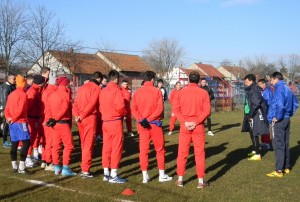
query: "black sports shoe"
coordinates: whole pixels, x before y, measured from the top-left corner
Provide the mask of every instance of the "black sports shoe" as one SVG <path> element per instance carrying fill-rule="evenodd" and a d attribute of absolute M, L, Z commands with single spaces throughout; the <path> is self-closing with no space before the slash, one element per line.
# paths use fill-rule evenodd
<path fill-rule="evenodd" d="M 12 171 L 13 173 L 17 173 L 18 171 L 18 169 L 14 169 L 13 167 Z"/>

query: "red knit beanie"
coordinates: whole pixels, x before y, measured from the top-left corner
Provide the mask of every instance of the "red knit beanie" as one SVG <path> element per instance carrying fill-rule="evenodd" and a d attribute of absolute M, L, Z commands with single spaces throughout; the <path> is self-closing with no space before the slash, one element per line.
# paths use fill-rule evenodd
<path fill-rule="evenodd" d="M 66 77 L 65 76 L 61 76 L 57 78 L 56 81 L 56 85 L 61 86 L 68 86 L 70 84 L 70 80 Z"/>

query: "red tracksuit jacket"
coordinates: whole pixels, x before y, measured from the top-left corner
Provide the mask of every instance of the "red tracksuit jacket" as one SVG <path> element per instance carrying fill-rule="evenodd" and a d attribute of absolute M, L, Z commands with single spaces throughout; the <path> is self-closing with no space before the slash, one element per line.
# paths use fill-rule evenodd
<path fill-rule="evenodd" d="M 191 83 L 188 86 L 180 90 L 178 94 L 178 98 L 174 100 L 174 103 L 173 110 L 176 116 L 180 121 L 181 123 L 188 122 L 194 122 L 198 125 L 204 122 L 209 115 L 210 113 L 210 99 L 208 93 L 204 90 L 200 88 L 197 84 Z"/>
<path fill-rule="evenodd" d="M 105 121 L 109 121 L 116 120 L 120 119 L 126 115 L 126 110 L 123 96 L 121 91 L 117 84 L 113 82 L 109 82 L 106 88 L 102 89 L 100 96 L 100 111 L 102 115 L 102 120 Z"/>
<path fill-rule="evenodd" d="M 94 114 L 95 116 L 98 112 L 99 108 L 99 103 L 100 87 L 96 85 L 96 84 L 92 82 L 88 82 L 78 89 L 78 90 L 73 106 L 73 116 L 80 116 L 82 120 L 83 119 L 88 116 Z"/>
<path fill-rule="evenodd" d="M 41 87 L 40 87 L 36 84 L 32 84 L 32 85 L 26 93 L 27 93 L 28 103 L 28 118 L 41 118 L 42 114 L 43 114 L 41 100 Z"/>
<path fill-rule="evenodd" d="M 42 103 L 43 114 L 44 113 L 42 117 L 42 122 L 47 121 L 48 121 L 49 118 L 51 118 L 51 114 L 47 113 L 50 111 L 46 108 L 50 107 L 48 105 L 48 99 L 50 94 L 57 90 L 58 87 L 55 85 L 48 84 L 45 90 L 43 91 L 41 99 Z"/>
<path fill-rule="evenodd" d="M 71 111 L 72 107 L 71 106 L 71 102 L 69 94 L 69 90 L 64 86 L 58 86 L 58 89 L 54 92 L 49 95 L 47 105 L 48 105 L 47 109 L 48 109 L 47 113 L 50 117 L 55 119 L 56 121 L 63 120 L 69 120 L 72 118 L 71 115 Z"/>
<path fill-rule="evenodd" d="M 129 111 L 130 109 L 131 92 L 131 91 L 132 90 L 121 87 L 121 91 L 124 99 L 126 110 Z"/>
<path fill-rule="evenodd" d="M 16 90 L 11 93 L 8 97 L 6 106 L 4 111 L 6 119 L 9 118 L 11 118 L 13 122 L 22 123 L 27 122 L 27 96 L 24 89 L 22 88 L 17 88 Z"/>
<path fill-rule="evenodd" d="M 132 100 L 131 111 L 133 115 L 136 119 L 137 121 L 141 121 L 144 117 L 145 118 L 150 122 L 156 120 L 160 120 L 163 109 L 163 100 L 161 91 L 155 87 L 154 88 L 153 82 L 149 81 L 146 81 L 142 87 L 135 92 Z"/>
<path fill-rule="evenodd" d="M 174 98 L 175 100 L 178 96 L 178 92 L 179 94 L 180 90 L 178 90 L 175 88 L 170 94 L 169 101 L 172 106 L 173 106 Z"/>

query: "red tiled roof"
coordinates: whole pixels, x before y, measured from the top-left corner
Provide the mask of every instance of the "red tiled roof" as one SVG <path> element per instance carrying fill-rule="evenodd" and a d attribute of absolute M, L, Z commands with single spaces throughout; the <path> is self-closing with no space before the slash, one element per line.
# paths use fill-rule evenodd
<path fill-rule="evenodd" d="M 242 79 L 247 75 L 247 70 L 245 68 L 241 67 L 225 66 L 221 66 L 236 77 L 238 78 L 238 77 Z"/>
<path fill-rule="evenodd" d="M 188 69 L 180 67 L 180 69 L 188 75 L 192 72 L 195 71 L 199 73 L 200 75 L 200 77 L 204 77 L 208 75 L 203 74 L 203 72 L 197 69 Z"/>
<path fill-rule="evenodd" d="M 195 63 L 197 67 L 207 74 L 207 75 L 204 76 L 215 77 L 220 78 L 224 78 L 224 75 L 217 70 L 216 68 L 211 65 L 207 64 Z"/>
<path fill-rule="evenodd" d="M 118 66 L 121 70 L 121 71 L 138 72 L 153 71 L 153 68 L 149 65 L 140 57 L 136 55 L 120 54 L 121 53 L 104 52 L 100 51 L 100 53 L 104 55 L 105 57 Z"/>
<path fill-rule="evenodd" d="M 60 62 L 72 72 L 74 73 L 87 74 L 92 74 L 96 71 L 100 71 L 102 73 L 107 74 L 111 69 L 107 63 L 106 63 L 95 54 L 78 53 L 61 51 L 56 51 L 52 50 L 48 52 L 52 55 Z"/>

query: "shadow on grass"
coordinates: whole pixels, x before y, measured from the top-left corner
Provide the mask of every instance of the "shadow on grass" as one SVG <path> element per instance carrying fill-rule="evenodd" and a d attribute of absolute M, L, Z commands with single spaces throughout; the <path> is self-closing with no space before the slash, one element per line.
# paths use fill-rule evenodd
<path fill-rule="evenodd" d="M 300 141 L 296 142 L 299 144 L 295 146 L 296 147 L 290 148 L 290 165 L 292 169 L 295 165 L 300 155 Z"/>
<path fill-rule="evenodd" d="M 5 200 L 12 201 L 10 200 L 8 199 L 11 198 L 12 198 L 19 195 L 20 194 L 24 193 L 24 194 L 28 193 L 29 194 L 33 191 L 44 186 L 46 186 L 42 184 L 40 185 L 34 185 L 28 188 L 22 189 L 6 194 L 0 196 L 0 202 L 1 200 Z M 51 184 L 55 184 L 57 182 L 61 182 L 65 180 L 71 178 L 69 177 L 65 177 L 63 178 L 59 178 L 49 182 L 47 182 L 45 183 Z"/>
<path fill-rule="evenodd" d="M 207 168 L 206 169 L 206 173 L 212 172 L 213 171 L 221 167 L 222 167 L 221 170 L 216 173 L 212 178 L 207 181 L 211 183 L 222 177 L 224 175 L 233 167 L 238 164 L 241 160 L 245 159 L 251 147 L 247 147 L 249 148 L 244 148 L 235 150 L 227 154 L 226 158 L 223 159 L 211 166 Z M 226 148 L 225 146 L 229 143 L 223 143 L 221 145 L 209 148 L 207 148 L 207 155 L 206 159 L 210 156 L 218 154 L 216 152 L 220 153 L 224 151 Z M 198 178 L 195 174 L 194 176 L 186 180 L 186 184 L 187 183 L 196 179 Z M 187 168 L 191 167 L 195 166 L 194 165 L 190 163 L 191 166 L 187 166 Z M 191 157 L 187 160 L 192 160 Z"/>
<path fill-rule="evenodd" d="M 226 145 L 229 143 L 227 142 L 225 143 L 223 143 L 217 146 L 209 147 L 205 148 L 205 153 L 206 159 L 214 155 L 216 155 L 226 150 Z M 174 151 L 166 156 L 166 163 L 169 162 L 176 160 L 177 156 L 178 149 L 178 145 L 176 143 L 175 145 L 171 145 L 167 147 L 167 151 L 170 150 Z M 186 166 L 186 170 L 191 168 L 195 166 L 195 160 L 194 151 L 194 147 L 192 146 L 191 145 L 189 153 L 192 154 L 188 157 Z M 176 171 L 177 165 L 175 164 L 174 166 L 167 169 L 166 170 L 167 173 L 170 173 L 171 176 L 175 176 L 176 175 Z"/>
<path fill-rule="evenodd" d="M 219 133 L 219 132 L 227 130 L 231 128 L 240 127 L 241 125 L 241 123 L 236 123 L 232 124 L 222 125 L 220 128 L 216 129 L 213 130 L 213 133 Z"/>
<path fill-rule="evenodd" d="M 227 173 L 230 169 L 236 165 L 247 156 L 248 153 L 251 148 L 251 146 L 247 147 L 249 148 L 243 148 L 234 150 L 227 154 L 226 158 L 223 159 L 211 166 L 206 169 L 206 173 L 208 173 L 217 169 L 221 167 L 222 167 L 221 170 L 216 173 L 208 182 L 213 182 L 220 178 Z M 195 178 L 197 178 L 196 176 L 189 180 L 197 179 Z"/>

